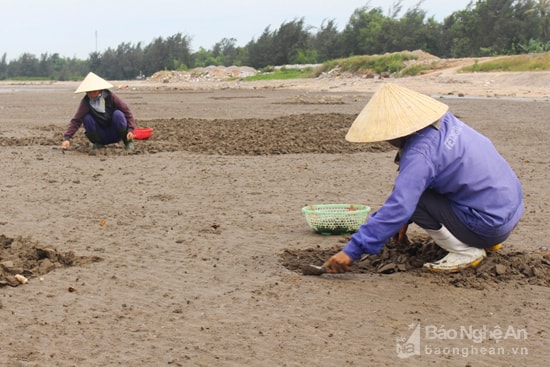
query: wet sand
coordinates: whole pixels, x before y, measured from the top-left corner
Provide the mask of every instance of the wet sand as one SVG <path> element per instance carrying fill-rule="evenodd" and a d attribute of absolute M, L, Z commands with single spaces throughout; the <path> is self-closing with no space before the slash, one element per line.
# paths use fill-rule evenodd
<path fill-rule="evenodd" d="M 55 266 L 28 273 L 28 284 L 0 287 L 1 366 L 256 366 L 380 366 L 393 365 L 504 366 L 545 365 L 550 355 L 548 348 L 548 197 L 549 161 L 545 149 L 550 137 L 544 124 L 550 111 L 544 84 L 530 77 L 493 78 L 492 89 L 503 96 L 488 95 L 481 77 L 467 83 L 458 76 L 433 76 L 399 82 L 440 97 L 456 115 L 489 137 L 514 168 L 524 185 L 526 212 L 517 229 L 485 269 L 452 276 L 427 274 L 414 267 L 383 273 L 374 266 L 356 266 L 351 274 L 317 277 L 303 276 L 295 265 L 323 258 L 346 243 L 346 236 L 320 236 L 308 228 L 300 209 L 307 204 L 335 202 L 364 203 L 377 210 L 391 189 L 395 175 L 394 152 L 383 145 L 353 145 L 342 140 L 348 127 L 381 81 L 342 80 L 253 83 L 234 82 L 170 85 L 125 82 L 123 89 L 115 89 L 134 110 L 139 126 L 155 128 L 151 139 L 137 142 L 135 151 L 128 153 L 117 144 L 92 155 L 81 130 L 66 154 L 59 149 L 62 133 L 78 102 L 73 82 L 48 86 L 2 84 L 0 96 L 0 156 L 3 161 L 0 224 L 4 254 L 38 253 L 35 267 L 47 260 Z M 415 244 L 432 245 L 422 232 L 412 226 L 408 234 Z M 419 343 L 410 338 L 419 324 Z M 474 330 L 478 338 L 459 331 Z M 495 330 L 508 331 L 503 339 Z"/>

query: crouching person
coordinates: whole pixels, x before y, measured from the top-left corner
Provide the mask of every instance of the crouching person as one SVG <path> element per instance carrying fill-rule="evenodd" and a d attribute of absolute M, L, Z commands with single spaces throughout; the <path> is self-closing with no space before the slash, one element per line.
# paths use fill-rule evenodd
<path fill-rule="evenodd" d="M 82 82 L 74 93 L 86 93 L 82 99 L 75 114 L 69 123 L 64 133 L 62 145 L 62 149 L 68 149 L 70 146 L 70 141 L 78 129 L 84 124 L 85 134 L 92 144 L 94 149 L 102 148 L 106 145 L 123 141 L 126 150 L 133 150 L 133 145 L 135 122 L 134 117 L 128 105 L 117 95 L 109 90 L 113 85 L 95 74 L 90 72 Z"/>
<path fill-rule="evenodd" d="M 373 213 L 352 237 L 343 250 L 327 260 L 324 266 L 327 272 L 334 273 L 349 271 L 350 265 L 364 254 L 377 254 L 391 237 L 398 232 L 403 238 L 401 228 L 413 222 L 424 229 L 437 245 L 449 253 L 441 259 L 424 264 L 425 269 L 436 272 L 453 272 L 476 266 L 486 257 L 486 251 L 497 250 L 510 235 L 524 213 L 524 203 L 521 183 L 511 167 L 499 153 L 490 140 L 448 111 L 448 106 L 432 98 L 397 85 L 385 84 L 371 99 L 352 125 L 346 136 L 347 140 L 353 142 L 368 142 L 387 141 L 398 149 L 395 161 L 399 167 L 393 190 L 380 209 Z"/>

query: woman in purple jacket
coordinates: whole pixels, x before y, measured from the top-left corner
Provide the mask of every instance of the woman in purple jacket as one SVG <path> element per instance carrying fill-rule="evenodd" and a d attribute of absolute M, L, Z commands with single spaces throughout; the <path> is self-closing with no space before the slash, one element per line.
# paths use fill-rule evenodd
<path fill-rule="evenodd" d="M 133 149 L 133 143 L 135 124 L 134 116 L 126 103 L 114 93 L 108 90 L 114 86 L 92 72 L 90 72 L 74 93 L 87 93 L 81 101 L 77 110 L 67 127 L 62 144 L 62 149 L 68 149 L 70 146 L 70 140 L 83 123 L 86 137 L 92 142 L 94 149 L 100 148 L 106 145 L 123 141 L 125 149 L 129 150 Z"/>
<path fill-rule="evenodd" d="M 380 209 L 373 213 L 352 237 L 343 250 L 326 261 L 324 267 L 327 272 L 335 273 L 349 271 L 351 263 L 365 254 L 376 254 L 391 237 L 412 222 L 424 229 L 436 244 L 449 253 L 438 261 L 424 264 L 424 268 L 431 271 L 454 272 L 465 268 L 477 266 L 486 256 L 486 250 L 498 249 L 504 240 L 508 238 L 524 212 L 524 207 L 521 183 L 510 166 L 497 151 L 489 139 L 464 123 L 448 111 L 448 106 L 432 98 L 393 84 L 385 84 L 372 98 L 353 123 L 345 138 L 352 142 L 366 142 L 387 141 L 399 149 L 396 159 L 399 169 L 393 190 Z"/>

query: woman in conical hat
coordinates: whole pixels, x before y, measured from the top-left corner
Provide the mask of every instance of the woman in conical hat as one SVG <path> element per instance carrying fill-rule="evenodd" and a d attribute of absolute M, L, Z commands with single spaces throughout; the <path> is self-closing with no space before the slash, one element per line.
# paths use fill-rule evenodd
<path fill-rule="evenodd" d="M 326 271 L 335 273 L 349 271 L 353 261 L 360 259 L 363 254 L 377 254 L 391 238 L 406 240 L 404 233 L 409 223 L 414 223 L 426 231 L 436 244 L 449 253 L 441 259 L 423 265 L 429 271 L 455 272 L 465 268 L 477 266 L 486 256 L 486 250 L 497 250 L 509 236 L 524 212 L 522 186 L 512 168 L 497 151 L 489 139 L 473 129 L 448 111 L 448 106 L 430 97 L 394 84 L 384 84 L 374 95 L 353 123 L 346 136 L 346 140 L 353 142 L 367 142 L 388 141 L 399 150 L 395 160 L 399 167 L 393 190 L 380 209 L 373 213 L 352 237 L 343 250 L 330 258 L 323 265 Z"/>
<path fill-rule="evenodd" d="M 133 114 L 127 104 L 117 95 L 109 90 L 113 85 L 90 71 L 74 93 L 85 93 L 74 116 L 69 123 L 64 133 L 64 139 L 62 143 L 62 149 L 68 149 L 70 146 L 70 140 L 83 123 L 86 137 L 92 142 L 95 149 L 111 144 L 123 141 L 126 149 L 133 149 L 133 145 L 132 141 L 134 137 L 133 132 L 136 126 Z"/>

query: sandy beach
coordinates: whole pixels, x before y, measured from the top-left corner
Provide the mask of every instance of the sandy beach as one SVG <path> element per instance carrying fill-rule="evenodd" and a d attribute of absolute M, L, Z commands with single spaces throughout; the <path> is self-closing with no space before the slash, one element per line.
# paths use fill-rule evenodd
<path fill-rule="evenodd" d="M 92 153 L 81 128 L 67 153 L 60 149 L 63 132 L 81 97 L 72 93 L 79 83 L 0 83 L 0 157 L 2 164 L 0 196 L 4 206 L 0 213 L 0 323 L 1 335 L 0 365 L 9 367 L 46 366 L 437 366 L 545 366 L 549 361 L 550 235 L 548 207 L 550 161 L 545 151 L 550 139 L 546 124 L 550 111 L 550 73 L 522 73 L 460 74 L 451 69 L 417 77 L 391 80 L 349 78 L 263 82 L 219 81 L 171 84 L 146 81 L 117 81 L 115 90 L 132 108 L 139 127 L 153 127 L 152 138 L 135 142 L 136 150 L 127 153 L 120 143 Z M 480 268 L 452 275 L 426 273 L 403 255 L 403 250 L 389 244 L 382 254 L 342 275 L 302 276 L 299 265 L 320 262 L 347 243 L 348 235 L 322 236 L 309 229 L 300 208 L 313 203 L 363 203 L 377 210 L 391 190 L 396 172 L 393 150 L 384 144 L 350 144 L 343 139 L 348 128 L 379 85 L 389 80 L 441 99 L 460 118 L 490 138 L 517 173 L 524 187 L 526 211 L 519 225 L 500 252 L 491 253 Z M 434 245 L 420 229 L 410 226 L 409 236 L 421 256 L 433 256 Z M 29 279 L 25 285 L 13 280 L 15 271 Z"/>

